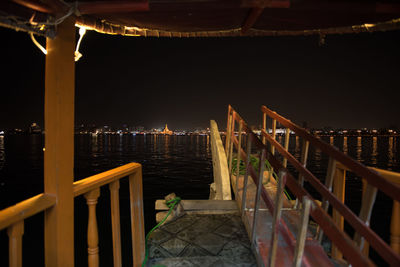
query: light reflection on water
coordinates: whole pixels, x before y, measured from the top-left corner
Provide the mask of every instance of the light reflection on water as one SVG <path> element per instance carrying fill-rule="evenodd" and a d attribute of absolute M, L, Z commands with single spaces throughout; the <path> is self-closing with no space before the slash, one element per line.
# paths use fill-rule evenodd
<path fill-rule="evenodd" d="M 377 165 L 377 161 L 378 151 L 377 137 L 373 137 L 372 149 L 371 160 L 372 165 Z"/>
<path fill-rule="evenodd" d="M 4 136 L 0 136 L 0 170 L 2 169 L 5 163 L 5 157 L 4 140 Z"/>
<path fill-rule="evenodd" d="M 388 167 L 392 167 L 395 163 L 394 152 L 393 141 L 393 137 L 389 137 L 388 148 Z"/>
<path fill-rule="evenodd" d="M 360 161 L 361 163 L 362 159 L 361 157 L 362 153 L 362 137 L 360 136 L 357 137 L 356 153 L 356 157 L 357 161 Z"/>
<path fill-rule="evenodd" d="M 173 192 L 185 199 L 204 199 L 208 198 L 209 185 L 212 181 L 212 168 L 210 144 L 209 136 L 166 136 L 144 135 L 75 135 L 75 176 L 76 180 L 131 162 L 138 162 L 143 165 L 144 199 L 147 225 L 151 226 L 154 219 L 154 200 L 163 198 L 167 194 Z M 0 184 L 4 184 L 0 189 L 0 200 L 3 208 L 8 205 L 37 194 L 43 191 L 43 137 L 39 135 L 31 136 L 22 135 L 20 136 L 0 137 Z M 399 137 L 385 136 L 374 137 L 340 136 L 327 136 L 320 138 L 324 141 L 333 144 L 341 150 L 346 152 L 352 157 L 368 166 L 374 166 L 400 172 L 399 155 Z M 319 150 L 310 149 L 307 165 L 312 172 L 323 181 L 325 176 L 328 159 L 326 155 Z M 302 138 L 291 136 L 289 147 L 290 152 L 298 159 L 300 158 Z M 349 175 L 346 182 L 348 186 L 352 186 L 355 192 L 360 191 L 361 181 Z M 243 137 L 243 145 L 247 142 Z M 351 195 L 346 198 L 353 200 Z M 121 186 L 122 198 L 124 193 Z M 21 188 L 21 184 L 28 185 Z"/>

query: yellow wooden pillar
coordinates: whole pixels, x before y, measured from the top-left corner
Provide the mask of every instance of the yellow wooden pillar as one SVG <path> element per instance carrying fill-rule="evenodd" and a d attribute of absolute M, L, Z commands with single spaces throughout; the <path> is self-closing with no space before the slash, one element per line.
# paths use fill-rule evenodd
<path fill-rule="evenodd" d="M 56 205 L 45 212 L 45 266 L 74 266 L 74 215 L 73 176 L 74 152 L 74 97 L 75 71 L 74 60 L 75 38 L 75 21 L 74 17 L 70 17 L 57 26 L 57 37 L 53 39 L 47 39 L 47 51 L 45 73 L 45 142 L 44 165 L 44 193 L 55 195 L 57 200 Z"/>

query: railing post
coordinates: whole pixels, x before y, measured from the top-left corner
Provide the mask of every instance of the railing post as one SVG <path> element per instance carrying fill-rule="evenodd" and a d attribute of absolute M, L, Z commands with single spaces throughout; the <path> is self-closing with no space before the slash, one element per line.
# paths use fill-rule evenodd
<path fill-rule="evenodd" d="M 281 219 L 282 208 L 284 195 L 284 189 L 286 182 L 286 172 L 282 171 L 280 171 L 279 175 L 278 186 L 276 192 L 274 211 L 273 217 L 272 228 L 270 251 L 269 256 L 269 261 L 268 259 L 269 265 L 267 266 L 273 267 L 275 266 L 277 250 L 278 239 L 279 231 L 279 226 Z"/>
<path fill-rule="evenodd" d="M 370 219 L 372 211 L 373 206 L 375 201 L 377 192 L 377 188 L 368 183 L 364 178 L 363 180 L 363 184 L 362 203 L 359 215 L 359 218 L 368 225 L 370 224 Z M 356 232 L 354 238 L 355 243 L 359 246 L 361 251 L 362 251 L 367 257 L 369 253 L 369 244 L 364 239 L 358 232 Z"/>
<path fill-rule="evenodd" d="M 286 128 L 285 137 L 284 147 L 287 152 L 289 147 L 290 130 L 289 128 Z M 285 157 L 283 158 L 283 162 L 282 164 L 285 169 L 287 166 L 287 158 Z"/>
<path fill-rule="evenodd" d="M 249 168 L 251 156 L 251 143 L 252 145 L 251 139 L 251 135 L 249 132 L 247 135 L 246 158 L 245 167 L 245 173 L 243 181 L 242 200 L 242 206 L 241 204 L 242 213 L 242 217 L 243 219 L 245 215 L 246 205 L 246 200 L 247 188 L 249 172 L 248 170 Z"/>
<path fill-rule="evenodd" d="M 262 128 L 265 132 L 267 131 L 266 127 L 267 119 L 267 114 L 263 112 L 263 128 Z M 264 135 L 262 135 L 262 141 L 265 146 L 266 143 L 266 139 Z"/>
<path fill-rule="evenodd" d="M 231 176 L 232 165 L 233 159 L 233 150 L 234 144 L 233 140 L 234 134 L 235 122 L 234 115 L 233 115 L 231 123 L 231 133 L 229 145 L 228 163 L 228 167 L 230 178 Z"/>
<path fill-rule="evenodd" d="M 390 234 L 391 246 L 396 253 L 400 254 L 400 203 L 397 201 L 393 201 L 392 215 L 391 222 Z"/>
<path fill-rule="evenodd" d="M 336 197 L 337 197 L 343 204 L 345 200 L 345 188 L 346 170 L 342 169 L 343 168 L 336 167 L 335 177 L 333 185 L 333 192 Z M 344 219 L 342 215 L 335 209 L 333 209 L 333 219 L 336 224 L 339 228 L 339 229 L 343 231 L 344 227 Z M 340 260 L 343 256 L 341 252 L 337 247 L 332 244 L 332 250 L 331 248 L 332 258 Z"/>
<path fill-rule="evenodd" d="M 336 170 L 336 161 L 334 158 L 330 157 L 329 159 L 327 172 L 325 181 L 325 185 L 327 189 L 331 192 L 332 192 L 332 187 Z M 322 197 L 322 207 L 325 212 L 327 212 L 328 211 L 329 203 L 325 198 L 326 197 Z M 318 236 L 318 240 L 321 244 L 323 236 L 323 231 L 321 227 L 318 227 L 318 232 L 317 230 Z"/>
<path fill-rule="evenodd" d="M 298 267 L 300 267 L 302 262 L 303 252 L 304 254 L 305 242 L 307 233 L 309 218 L 310 209 L 311 205 L 311 200 L 306 196 L 304 196 L 303 199 L 302 204 L 301 221 L 298 232 L 296 242 L 295 254 L 294 258 L 294 262 L 293 266 Z"/>
<path fill-rule="evenodd" d="M 265 168 L 266 151 L 264 148 L 261 152 L 259 164 L 259 174 L 255 199 L 254 211 L 253 220 L 253 224 L 251 238 L 251 245 L 254 245 L 256 240 L 255 241 L 256 234 L 257 220 L 258 216 L 259 208 L 260 197 L 263 185 L 264 170 Z"/>
<path fill-rule="evenodd" d="M 301 158 L 300 160 L 303 167 L 306 167 L 307 163 L 308 155 L 309 146 L 309 142 L 307 140 L 303 140 L 302 145 Z M 304 178 L 300 173 L 299 176 L 299 183 L 302 188 L 304 184 Z"/>
<path fill-rule="evenodd" d="M 143 203 L 142 180 L 142 167 L 140 167 L 134 173 L 129 176 L 130 205 L 131 213 L 131 227 L 133 258 L 133 266 L 141 266 L 145 256 L 145 245 L 143 209 Z"/>
<path fill-rule="evenodd" d="M 242 132 L 242 125 L 243 121 L 240 121 L 239 124 L 239 134 L 238 141 L 237 158 L 236 175 L 236 193 L 238 193 L 238 186 L 240 171 L 241 154 Z"/>
<path fill-rule="evenodd" d="M 9 238 L 9 267 L 22 267 L 22 237 L 24 233 L 24 221 L 20 221 L 8 227 L 7 231 Z"/>
<path fill-rule="evenodd" d="M 100 194 L 100 187 L 89 192 L 84 195 L 87 201 L 88 209 L 88 228 L 87 232 L 88 252 L 88 267 L 99 267 L 99 256 L 98 237 L 98 233 L 96 213 L 96 208 L 97 200 Z"/>
<path fill-rule="evenodd" d="M 229 153 L 229 148 L 231 133 L 231 127 L 232 115 L 230 113 L 230 108 L 229 106 L 228 117 L 227 128 L 226 132 L 225 149 L 226 155 L 228 159 Z"/>
<path fill-rule="evenodd" d="M 274 139 L 275 141 L 276 137 L 276 121 L 274 118 L 272 121 L 272 136 L 271 134 L 272 139 Z M 271 144 L 270 151 L 272 155 L 275 155 L 275 148 L 271 142 Z"/>
<path fill-rule="evenodd" d="M 44 174 L 44 193 L 56 196 L 57 200 L 55 206 L 45 211 L 45 266 L 56 266 L 61 267 L 74 265 L 74 197 L 73 193 L 74 147 L 74 102 L 75 68 L 74 56 L 75 44 L 75 19 L 72 15 L 57 26 L 57 36 L 53 39 L 47 38 L 47 51 L 45 71 L 45 107 L 44 111 L 45 131 Z"/>
<path fill-rule="evenodd" d="M 120 221 L 120 215 L 119 196 L 119 192 L 120 184 L 119 180 L 117 180 L 109 184 L 110 191 L 111 211 L 112 226 L 113 246 L 113 251 L 114 267 L 121 267 L 122 265 L 121 248 L 121 244 Z"/>

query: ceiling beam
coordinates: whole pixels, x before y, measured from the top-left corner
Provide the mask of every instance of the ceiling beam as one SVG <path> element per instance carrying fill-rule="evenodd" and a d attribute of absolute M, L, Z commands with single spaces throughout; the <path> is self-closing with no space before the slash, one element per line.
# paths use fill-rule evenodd
<path fill-rule="evenodd" d="M 264 8 L 252 8 L 249 13 L 249 14 L 246 18 L 241 29 L 241 33 L 244 34 L 246 34 L 249 29 L 253 26 L 261 14 L 263 12 Z"/>
<path fill-rule="evenodd" d="M 242 8 L 251 8 L 251 9 L 242 26 L 241 31 L 242 34 L 246 34 L 253 26 L 262 13 L 265 7 L 266 8 L 289 8 L 290 6 L 290 0 L 242 0 L 241 5 Z"/>
<path fill-rule="evenodd" d="M 96 2 L 78 2 L 78 7 L 79 13 L 83 15 L 88 14 L 116 13 L 138 12 L 149 11 L 149 2 L 147 1 L 134 2 L 128 1 L 98 1 Z"/>
<path fill-rule="evenodd" d="M 246 8 L 289 8 L 290 6 L 290 0 L 242 0 L 241 3 L 241 7 Z"/>
<path fill-rule="evenodd" d="M 49 5 L 39 2 L 31 0 L 11 0 L 14 2 L 20 5 L 35 11 L 51 14 L 55 12 L 54 11 Z"/>

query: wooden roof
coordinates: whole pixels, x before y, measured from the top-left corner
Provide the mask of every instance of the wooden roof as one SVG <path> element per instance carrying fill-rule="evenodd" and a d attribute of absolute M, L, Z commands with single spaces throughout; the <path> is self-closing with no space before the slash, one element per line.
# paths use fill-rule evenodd
<path fill-rule="evenodd" d="M 78 25 L 93 29 L 103 33 L 127 35 L 166 37 L 209 37 L 244 36 L 301 35 L 318 34 L 322 35 L 340 33 L 352 33 L 366 31 L 391 30 L 400 28 L 400 2 L 392 0 L 337 0 L 333 1 L 325 0 L 152 0 L 98 1 L 88 0 L 84 2 L 53 0 L 12 0 L 7 2 L 1 1 L 0 6 L 0 25 L 30 31 L 49 36 L 53 36 L 56 31 L 55 25 L 61 22 L 63 18 L 72 15 L 76 16 Z"/>

